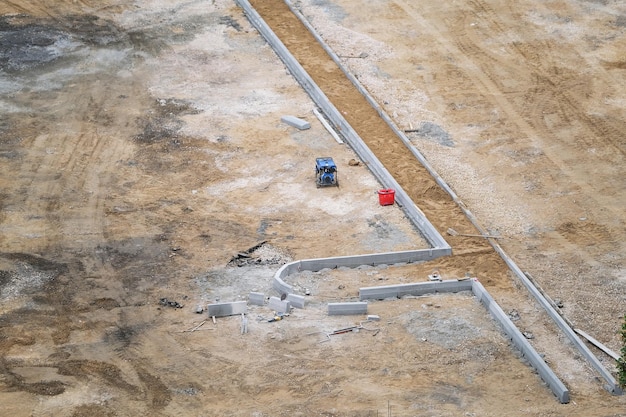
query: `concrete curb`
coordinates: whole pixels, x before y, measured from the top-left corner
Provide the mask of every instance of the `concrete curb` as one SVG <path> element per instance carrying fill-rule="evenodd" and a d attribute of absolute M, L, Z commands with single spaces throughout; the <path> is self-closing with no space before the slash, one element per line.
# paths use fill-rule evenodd
<path fill-rule="evenodd" d="M 359 288 L 359 296 L 360 300 L 369 300 L 367 299 L 381 300 L 391 298 L 400 298 L 407 295 L 419 296 L 426 294 L 442 292 L 456 292 L 472 290 L 472 286 L 473 280 L 448 280 L 437 282 L 428 282 L 394 285 Z"/>
<path fill-rule="evenodd" d="M 368 304 L 365 302 L 347 302 L 343 303 L 328 303 L 328 315 L 360 315 L 367 314 L 367 310 Z"/>
<path fill-rule="evenodd" d="M 570 402 L 569 391 L 563 383 L 541 357 L 495 301 L 480 282 L 475 279 L 472 283 L 472 292 L 501 326 L 512 342 L 538 373 L 542 379 L 549 387 L 562 404 Z"/>
<path fill-rule="evenodd" d="M 290 275 L 303 271 L 309 271 L 316 272 L 326 268 L 333 269 L 343 267 L 353 268 L 365 265 L 377 266 L 386 265 L 392 265 L 421 262 L 428 261 L 439 257 L 448 255 L 447 249 L 443 248 L 437 249 L 427 249 L 411 251 L 392 252 L 373 254 L 358 255 L 324 258 L 299 260 L 288 263 L 282 266 L 274 275 L 272 287 L 281 294 L 290 294 L 294 291 L 293 286 L 283 281 Z"/>

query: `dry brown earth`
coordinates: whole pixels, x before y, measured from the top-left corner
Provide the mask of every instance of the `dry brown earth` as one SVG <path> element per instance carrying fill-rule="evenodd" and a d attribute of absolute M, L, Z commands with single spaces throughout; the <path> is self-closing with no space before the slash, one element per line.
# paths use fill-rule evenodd
<path fill-rule="evenodd" d="M 248 334 L 241 335 L 239 317 L 211 320 L 189 333 L 207 317 L 193 314 L 197 304 L 245 299 L 251 290 L 271 294 L 270 278 L 281 263 L 294 259 L 427 247 L 397 207 L 379 207 L 374 192 L 379 186 L 364 166 L 349 166 L 354 152 L 333 140 L 311 113 L 312 103 L 232 1 L 57 1 L 46 3 L 27 0 L 0 3 L 0 185 L 0 414 L 18 416 L 133 416 L 137 415 L 276 416 L 282 415 L 405 416 L 626 416 L 626 399 L 608 395 L 593 373 L 479 239 L 449 238 L 457 256 L 413 267 L 306 272 L 293 278 L 295 288 L 312 290 L 306 308 L 277 323 L 266 322 L 271 313 L 266 307 L 250 307 Z M 626 8 L 618 1 L 576 1 L 362 2 L 339 0 L 296 4 L 401 128 L 420 131 L 407 134 L 489 231 L 508 237 L 500 242 L 517 263 L 536 278 L 553 298 L 561 300 L 566 317 L 616 351 L 620 349 L 618 330 L 626 303 L 624 143 Z M 513 349 L 470 294 L 426 297 L 371 303 L 369 313 L 381 315 L 380 323 L 364 323 L 362 331 L 327 338 L 323 332 L 360 324 L 360 318 L 327 317 L 325 302 L 355 299 L 360 286 L 424 280 L 434 268 L 450 279 L 471 272 L 489 287 L 506 311 L 518 310 L 520 329 L 534 333 L 533 343 L 572 391 L 572 403 L 561 405 Z M 391 155 L 396 175 L 405 184 L 417 179 L 409 191 L 442 233 L 449 227 L 472 232 L 445 195 L 398 155 Z M 339 164 L 341 188 L 316 189 L 313 180 L 313 159 L 331 154 Z M 265 240 L 246 267 L 228 265 L 232 256 Z M 285 113 L 308 119 L 313 128 L 301 132 L 279 122 Z M 163 297 L 184 304 L 181 310 L 160 304 Z M 596 350 L 608 368 L 612 363 Z"/>

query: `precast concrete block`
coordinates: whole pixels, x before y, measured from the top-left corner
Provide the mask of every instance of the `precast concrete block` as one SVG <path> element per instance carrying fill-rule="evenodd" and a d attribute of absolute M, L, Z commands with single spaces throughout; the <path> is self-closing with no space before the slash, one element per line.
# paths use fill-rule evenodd
<path fill-rule="evenodd" d="M 269 307 L 273 310 L 280 313 L 288 313 L 291 309 L 291 304 L 289 301 L 285 300 L 281 300 L 280 298 L 274 296 L 269 298 Z"/>
<path fill-rule="evenodd" d="M 255 305 L 260 305 L 260 306 L 264 305 L 265 301 L 265 295 L 262 293 L 256 292 L 252 292 L 249 294 L 249 298 L 248 300 L 250 304 Z"/>
<path fill-rule="evenodd" d="M 303 130 L 310 129 L 311 126 L 310 123 L 302 119 L 292 116 L 287 115 L 281 117 L 281 121 L 293 127 L 295 127 L 300 130 Z"/>
<path fill-rule="evenodd" d="M 390 298 L 397 298 L 397 286 L 380 286 L 378 287 L 365 287 L 359 289 L 359 299 L 363 301 L 369 299 L 378 300 L 382 300 Z"/>
<path fill-rule="evenodd" d="M 243 314 L 247 313 L 247 302 L 243 301 L 237 302 L 209 304 L 207 310 L 208 316 L 213 317 L 221 317 L 235 315 Z"/>
<path fill-rule="evenodd" d="M 400 298 L 407 295 L 418 296 L 432 293 L 443 292 L 453 292 L 468 291 L 472 290 L 472 285 L 471 281 L 445 280 L 447 281 L 425 282 L 374 287 L 366 287 L 359 290 L 360 300 L 371 299 Z"/>
<path fill-rule="evenodd" d="M 368 302 L 348 302 L 346 303 L 328 303 L 328 315 L 350 315 L 367 314 Z"/>
<path fill-rule="evenodd" d="M 305 301 L 305 297 L 291 293 L 287 295 L 286 300 L 290 302 L 292 307 L 297 308 L 303 309 L 304 307 Z"/>

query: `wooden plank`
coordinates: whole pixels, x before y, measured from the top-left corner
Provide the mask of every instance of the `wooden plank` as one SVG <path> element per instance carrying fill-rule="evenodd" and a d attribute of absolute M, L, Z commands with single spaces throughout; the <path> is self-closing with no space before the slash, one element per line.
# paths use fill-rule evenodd
<path fill-rule="evenodd" d="M 600 342 L 580 329 L 574 329 L 576 333 L 577 333 L 586 339 L 591 343 L 616 360 L 617 360 L 621 357 L 618 355 L 610 349 Z"/>

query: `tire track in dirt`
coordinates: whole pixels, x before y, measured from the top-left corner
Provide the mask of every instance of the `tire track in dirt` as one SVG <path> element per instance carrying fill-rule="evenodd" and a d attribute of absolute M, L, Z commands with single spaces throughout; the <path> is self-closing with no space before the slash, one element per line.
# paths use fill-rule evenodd
<path fill-rule="evenodd" d="M 548 39 L 532 38 L 523 42 L 514 39 L 501 19 L 484 1 L 472 1 L 467 9 L 444 19 L 445 25 L 437 26 L 437 19 L 424 20 L 423 16 L 413 10 L 413 5 L 397 0 L 405 11 L 443 45 L 443 50 L 452 57 L 447 85 L 458 85 L 460 100 L 485 103 L 503 112 L 502 122 L 488 124 L 501 139 L 482 145 L 482 152 L 499 152 L 503 146 L 515 149 L 522 156 L 527 149 L 540 149 L 541 166 L 555 166 L 547 172 L 556 184 L 544 191 L 542 183 L 536 183 L 536 164 L 526 158 L 517 159 L 524 165 L 517 170 L 539 188 L 531 191 L 540 195 L 545 199 L 565 193 L 579 193 L 586 207 L 601 206 L 594 196 L 601 186 L 597 184 L 598 176 L 606 178 L 608 188 L 615 192 L 614 166 L 623 164 L 625 142 L 621 133 L 626 127 L 626 122 L 607 116 L 589 113 L 585 106 L 587 98 L 596 94 L 596 83 L 601 86 L 600 91 L 608 91 L 602 78 L 593 81 L 587 73 L 563 65 L 563 46 Z M 569 249 L 591 264 L 595 264 L 597 255 L 607 249 L 606 241 L 615 243 L 609 250 L 619 250 L 617 240 L 609 237 L 598 244 L 594 250 L 578 251 L 575 246 L 568 245 Z M 619 205 L 605 205 L 613 219 L 623 219 L 623 211 Z M 572 160 L 566 149 L 574 149 L 577 155 L 584 154 L 585 158 Z M 561 239 L 552 232 L 550 240 L 558 247 Z M 574 135 L 563 135 L 573 126 L 579 127 Z M 453 42 L 446 42 L 448 33 L 453 35 Z M 589 169 L 597 174 L 593 177 L 588 176 Z M 513 248 L 518 245 L 511 241 L 506 243 Z M 497 54 L 498 46 L 504 55 Z"/>
<path fill-rule="evenodd" d="M 511 38 L 497 13 L 483 1 L 471 1 L 472 9 L 464 13 L 460 23 L 450 18 L 448 26 L 461 53 L 479 67 L 469 76 L 478 80 L 482 86 L 487 87 L 494 97 L 503 96 L 497 103 L 524 133 L 527 139 L 536 135 L 567 147 L 574 146 L 583 151 L 600 148 L 600 153 L 615 163 L 621 163 L 625 154 L 626 144 L 621 133 L 626 126 L 624 122 L 606 118 L 592 117 L 581 104 L 593 93 L 594 83 L 589 76 L 560 65 L 558 61 L 563 46 L 547 40 L 536 39 L 527 42 L 513 41 L 501 42 Z M 477 36 L 478 30 L 472 26 L 489 27 L 488 36 L 500 40 L 500 45 L 510 53 L 519 54 L 518 58 L 504 60 L 483 46 L 484 42 Z M 532 83 L 531 95 L 524 95 L 524 100 L 506 99 L 510 89 L 501 82 L 505 79 L 512 80 L 521 87 Z M 559 135 L 554 125 L 546 124 L 547 114 L 559 125 L 564 126 L 575 123 L 582 129 L 573 142 Z M 568 167 L 558 149 L 544 149 L 550 160 L 562 170 Z M 580 186 L 588 186 L 583 175 L 572 179 Z M 486 83 L 481 78 L 482 73 L 492 82 Z M 545 51 L 540 56 L 538 50 Z"/>

